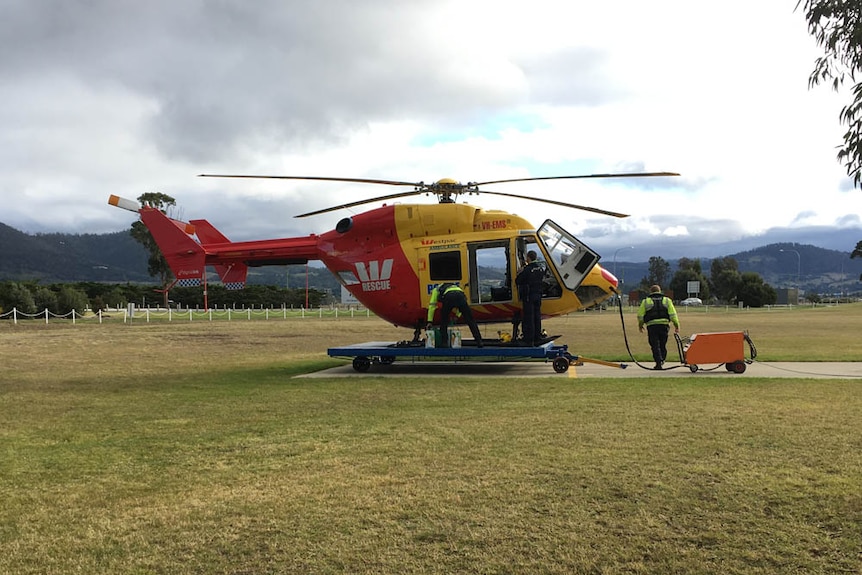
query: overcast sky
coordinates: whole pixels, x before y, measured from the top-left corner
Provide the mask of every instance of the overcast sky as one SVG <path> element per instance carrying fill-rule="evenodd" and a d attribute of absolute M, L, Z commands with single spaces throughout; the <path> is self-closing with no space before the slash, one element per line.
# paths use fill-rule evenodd
<path fill-rule="evenodd" d="M 390 187 L 288 181 L 218 180 L 195 177 L 201 173 L 304 175 L 427 181 L 450 177 L 463 182 L 618 171 L 676 171 L 682 177 L 657 180 L 544 182 L 488 186 L 495 191 L 542 197 L 633 214 L 622 219 L 488 195 L 468 198 L 472 204 L 519 213 L 538 226 L 548 216 L 604 254 L 647 244 L 688 245 L 694 257 L 723 242 L 762 236 L 767 230 L 821 226 L 862 229 L 862 191 L 855 190 L 835 156 L 843 131 L 837 116 L 851 96 L 806 84 L 819 51 L 794 1 L 654 2 L 371 0 L 147 0 L 0 0 L 0 221 L 26 232 L 110 232 L 128 229 L 135 215 L 106 205 L 110 193 L 133 199 L 148 191 L 162 192 L 177 198 L 177 218 L 206 218 L 233 239 L 258 239 L 328 232 L 350 209 L 297 220 L 295 214 L 399 191 Z"/>

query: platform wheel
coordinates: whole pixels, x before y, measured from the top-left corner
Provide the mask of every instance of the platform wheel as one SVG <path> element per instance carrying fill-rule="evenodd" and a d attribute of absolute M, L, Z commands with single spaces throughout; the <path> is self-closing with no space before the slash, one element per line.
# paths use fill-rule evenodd
<path fill-rule="evenodd" d="M 570 365 L 570 361 L 565 357 L 560 356 L 555 358 L 552 365 L 555 372 L 560 373 L 564 373 L 568 370 Z"/>
<path fill-rule="evenodd" d="M 371 365 L 371 361 L 368 357 L 362 356 L 358 356 L 353 359 L 352 365 L 355 371 L 360 372 L 366 372 L 370 369 Z"/>
<path fill-rule="evenodd" d="M 395 356 L 380 356 L 379 360 L 382 365 L 390 365 L 394 363 L 395 361 Z"/>
<path fill-rule="evenodd" d="M 698 366 L 693 364 L 689 365 L 689 368 L 692 373 L 694 373 L 698 370 Z"/>
<path fill-rule="evenodd" d="M 730 364 L 733 372 L 739 374 L 744 373 L 746 369 L 746 364 L 742 361 L 737 361 Z"/>

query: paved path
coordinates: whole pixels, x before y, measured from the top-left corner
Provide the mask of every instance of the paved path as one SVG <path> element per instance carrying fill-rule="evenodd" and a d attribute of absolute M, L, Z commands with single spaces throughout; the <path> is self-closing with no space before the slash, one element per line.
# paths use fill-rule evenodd
<path fill-rule="evenodd" d="M 567 372 L 560 374 L 555 372 L 550 362 L 537 361 L 521 362 L 477 362 L 471 361 L 453 362 L 421 361 L 413 362 L 408 358 L 389 365 L 374 364 L 367 372 L 359 373 L 349 364 L 300 377 L 375 377 L 388 376 L 407 377 L 411 376 L 422 377 L 533 377 L 597 378 L 644 377 L 733 378 L 760 377 L 787 378 L 862 378 L 862 362 L 763 362 L 755 361 L 747 366 L 743 374 L 729 373 L 724 366 L 707 365 L 699 368 L 697 372 L 692 373 L 689 366 L 670 362 L 663 371 L 642 368 L 628 361 L 625 369 L 589 363 L 571 366 Z"/>

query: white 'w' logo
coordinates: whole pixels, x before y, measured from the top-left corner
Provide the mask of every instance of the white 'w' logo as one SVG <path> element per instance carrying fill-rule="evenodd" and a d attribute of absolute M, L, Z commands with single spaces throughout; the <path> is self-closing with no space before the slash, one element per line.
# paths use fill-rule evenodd
<path fill-rule="evenodd" d="M 390 258 L 382 261 L 382 268 L 379 261 L 357 262 L 355 266 L 363 291 L 372 291 L 385 290 L 390 288 L 390 279 L 394 260 Z"/>

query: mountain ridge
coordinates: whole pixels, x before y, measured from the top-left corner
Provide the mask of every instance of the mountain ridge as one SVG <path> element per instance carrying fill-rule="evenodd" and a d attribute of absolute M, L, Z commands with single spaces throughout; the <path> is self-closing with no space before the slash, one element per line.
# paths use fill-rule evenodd
<path fill-rule="evenodd" d="M 131 237 L 128 230 L 103 234 L 42 233 L 28 234 L 0 222 L 0 281 L 37 281 L 41 283 L 55 283 L 89 281 L 113 283 L 154 283 L 155 279 L 147 273 L 147 254 L 145 249 Z M 676 270 L 679 257 L 700 260 L 703 271 L 708 275 L 712 259 L 719 257 L 732 257 L 738 261 L 740 271 L 754 271 L 773 287 L 797 287 L 819 293 L 851 293 L 862 291 L 862 258 L 850 259 L 850 252 L 786 241 L 772 243 L 715 257 L 681 256 L 672 258 L 662 254 L 659 245 L 638 245 L 638 252 L 654 253 L 648 257 L 661 257 L 671 264 L 672 273 Z M 633 289 L 648 272 L 648 261 L 612 260 L 605 256 L 600 263 L 622 281 L 624 290 Z M 250 269 L 249 283 L 291 286 L 291 276 L 301 275 L 296 269 L 305 266 L 275 267 Z M 332 275 L 314 270 L 315 287 L 338 290 L 339 285 Z M 744 245 L 729 241 L 727 247 Z M 301 284 L 305 284 L 305 270 Z"/>

